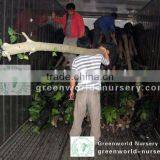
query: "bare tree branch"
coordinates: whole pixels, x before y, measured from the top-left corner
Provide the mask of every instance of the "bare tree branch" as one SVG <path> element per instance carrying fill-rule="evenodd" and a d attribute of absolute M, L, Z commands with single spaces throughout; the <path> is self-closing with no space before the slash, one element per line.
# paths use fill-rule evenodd
<path fill-rule="evenodd" d="M 5 43 L 2 45 L 3 52 L 2 50 L 2 56 L 7 57 L 9 61 L 11 60 L 11 56 L 14 55 L 21 53 L 33 53 L 39 51 L 51 51 L 51 52 L 56 50 L 58 52 L 74 54 L 87 55 L 95 55 L 100 53 L 100 50 L 98 49 L 87 49 L 73 46 L 58 44 L 54 43 L 50 43 L 38 42 L 32 41 L 23 31 L 22 33 L 25 38 L 26 38 L 26 42 L 19 43 L 15 44 L 11 44 Z"/>

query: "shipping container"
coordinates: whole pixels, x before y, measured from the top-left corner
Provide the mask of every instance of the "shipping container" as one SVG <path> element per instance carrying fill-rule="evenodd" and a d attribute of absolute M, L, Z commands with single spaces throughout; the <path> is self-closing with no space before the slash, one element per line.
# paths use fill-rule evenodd
<path fill-rule="evenodd" d="M 69 89 L 65 86 L 69 86 L 69 80 L 53 80 L 52 73 L 60 75 L 61 74 L 70 73 L 71 68 L 66 65 L 68 62 L 63 55 L 63 46 L 58 49 L 51 47 L 50 43 L 63 44 L 65 36 L 63 24 L 58 23 L 54 20 L 54 16 L 61 17 L 67 12 L 66 7 L 67 3 L 74 3 L 77 11 L 83 18 L 84 25 L 86 26 L 84 39 L 79 38 L 77 43 L 81 42 L 85 47 L 86 37 L 90 44 L 91 49 L 95 40 L 95 24 L 96 20 L 103 16 L 110 17 L 112 13 L 116 13 L 117 17 L 115 21 L 115 30 L 111 33 L 109 38 L 113 40 L 113 44 L 108 44 L 110 63 L 109 67 L 101 66 L 101 70 L 109 77 L 101 84 L 108 89 L 101 91 L 101 135 L 100 143 L 96 146 L 93 159 L 110 159 L 160 160 L 160 154 L 160 71 L 160 0 L 0 0 L 0 106 L 0 160 L 28 160 L 43 159 L 48 160 L 73 159 L 70 154 L 70 140 L 69 135 L 73 120 L 74 101 L 69 101 Z M 89 113 L 87 112 L 83 123 L 82 136 L 89 136 L 91 123 L 90 122 Z M 38 46 L 36 51 L 32 46 L 33 41 L 38 42 L 44 42 L 46 47 L 41 43 Z M 105 36 L 101 29 L 98 41 L 105 41 Z M 83 53 L 75 48 L 71 50 L 76 56 L 76 51 Z M 63 90 L 54 89 L 62 85 Z M 26 41 L 26 35 L 32 40 Z M 46 79 L 46 76 L 50 76 L 50 80 Z M 13 51 L 14 55 L 8 56 Z M 19 76 L 22 80 L 17 80 Z M 82 157 L 78 159 L 87 159 Z M 26 45 L 29 49 L 25 49 Z M 28 41 L 28 44 L 23 44 Z"/>

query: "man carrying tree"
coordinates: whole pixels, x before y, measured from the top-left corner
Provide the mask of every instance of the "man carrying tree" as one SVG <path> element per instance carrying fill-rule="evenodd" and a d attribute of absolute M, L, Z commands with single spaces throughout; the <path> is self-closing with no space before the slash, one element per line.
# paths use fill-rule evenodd
<path fill-rule="evenodd" d="M 77 39 L 83 37 L 85 33 L 85 27 L 83 19 L 81 15 L 75 11 L 75 4 L 73 3 L 68 3 L 66 6 L 67 13 L 62 17 L 57 17 L 53 11 L 53 19 L 55 23 L 61 23 L 62 25 L 63 31 L 65 35 L 64 43 L 62 44 L 77 46 Z M 74 54 L 66 54 L 68 53 L 64 54 L 65 60 L 65 66 L 71 66 L 73 59 L 77 56 Z"/>
<path fill-rule="evenodd" d="M 101 81 L 100 68 L 101 64 L 108 65 L 109 65 L 110 61 L 109 60 L 109 50 L 106 49 L 105 45 L 100 45 L 99 49 L 99 54 L 95 55 L 89 55 L 79 56 L 75 58 L 72 65 L 72 69 L 70 83 L 70 100 L 74 100 L 74 96 L 75 96 L 74 92 L 76 83 L 76 78 L 78 78 L 77 93 L 75 102 L 74 115 L 74 120 L 72 128 L 70 132 L 70 136 L 80 136 L 82 130 L 81 126 L 84 118 L 86 114 L 86 110 L 88 109 L 90 115 L 91 123 L 91 129 L 90 136 L 94 136 L 95 138 L 95 142 L 98 142 L 101 135 L 100 126 L 101 111 L 100 104 L 100 99 Z M 85 42 L 82 38 L 82 46 L 80 42 L 78 47 L 82 47 L 84 43 L 88 44 L 88 49 L 90 46 L 89 40 Z"/>
<path fill-rule="evenodd" d="M 109 16 L 103 16 L 97 19 L 94 24 L 94 34 L 93 47 L 96 48 L 99 42 L 98 42 L 100 39 L 101 34 L 103 34 L 105 37 L 106 43 L 110 43 L 111 41 L 115 43 L 116 43 L 115 36 L 115 19 L 117 19 L 117 14 L 115 13 L 113 13 Z"/>

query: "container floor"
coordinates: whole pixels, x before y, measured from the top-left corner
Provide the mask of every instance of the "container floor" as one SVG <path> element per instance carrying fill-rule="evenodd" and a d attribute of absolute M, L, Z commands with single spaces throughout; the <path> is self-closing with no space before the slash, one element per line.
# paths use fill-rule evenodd
<path fill-rule="evenodd" d="M 16 133 L 9 138 L 0 148 L 0 160 L 75 160 L 91 159 L 100 160 L 158 160 L 160 159 L 159 155 L 147 154 L 134 154 L 124 155 L 111 154 L 113 155 L 106 154 L 98 155 L 98 150 L 103 151 L 101 150 L 128 149 L 135 149 L 137 148 L 130 146 L 125 147 L 105 146 L 101 147 L 101 146 L 96 147 L 95 152 L 96 155 L 95 158 L 71 158 L 70 155 L 70 146 L 68 132 L 69 134 L 70 127 L 61 124 L 56 128 L 47 128 L 42 131 L 41 134 L 37 135 L 33 134 L 32 129 L 32 125 L 27 123 L 27 124 L 23 125 L 20 129 L 16 131 Z M 116 133 L 118 134 L 112 134 L 105 131 L 107 130 L 102 129 L 102 137 L 101 141 L 104 142 L 133 142 L 136 140 L 132 133 L 129 129 L 122 132 Z M 86 125 L 83 127 L 83 131 L 82 135 L 89 135 L 90 126 Z M 136 149 L 142 150 L 144 149 L 147 150 L 151 150 L 155 149 L 157 150 L 160 148 L 148 147 L 140 147 Z M 149 141 L 150 142 L 155 142 L 155 138 L 151 137 Z"/>

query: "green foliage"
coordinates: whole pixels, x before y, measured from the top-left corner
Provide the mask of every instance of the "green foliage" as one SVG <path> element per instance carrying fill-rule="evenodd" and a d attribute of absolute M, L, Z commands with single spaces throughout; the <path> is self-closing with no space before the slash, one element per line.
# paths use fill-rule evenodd
<path fill-rule="evenodd" d="M 143 110 L 140 116 L 140 118 L 142 121 L 146 121 L 148 118 L 148 114 L 146 110 Z"/>
<path fill-rule="evenodd" d="M 124 114 L 128 111 L 126 111 L 126 107 L 122 107 L 119 109 L 118 110 L 119 115 L 126 115 Z"/>
<path fill-rule="evenodd" d="M 30 108 L 29 109 L 30 116 L 31 116 L 33 121 L 39 120 L 38 119 L 40 115 L 40 113 L 43 107 L 42 105 L 35 101 L 33 101 Z"/>
<path fill-rule="evenodd" d="M 64 95 L 65 94 L 59 91 L 53 96 L 55 97 L 53 97 L 55 101 L 60 101 Z"/>
<path fill-rule="evenodd" d="M 47 91 L 35 92 L 32 97 L 33 102 L 29 108 L 29 113 L 33 123 L 42 130 L 44 127 L 48 127 L 51 126 L 52 118 L 53 116 L 57 116 L 58 121 L 60 119 L 65 121 L 68 123 L 72 123 L 73 121 L 73 112 L 74 104 L 69 102 L 67 95 L 66 97 L 67 92 L 62 92 L 58 90 L 56 91 Z M 41 80 L 43 81 L 39 84 L 37 85 L 41 86 L 45 86 L 47 88 L 48 86 L 52 86 L 56 85 L 57 87 L 62 85 L 63 84 L 55 83 L 54 83 L 47 79 L 47 76 L 43 76 Z M 42 125 L 38 122 L 43 122 Z M 44 121 L 43 118 L 43 117 L 46 117 Z M 48 116 L 48 121 L 47 119 Z"/>
<path fill-rule="evenodd" d="M 33 129 L 33 133 L 38 134 L 39 136 L 40 132 L 40 128 L 38 126 L 34 126 Z"/>
<path fill-rule="evenodd" d="M 10 38 L 10 42 L 13 43 L 15 43 L 16 42 L 18 38 L 17 39 L 16 32 L 12 29 L 14 28 L 9 27 L 8 29 L 8 33 Z"/>
<path fill-rule="evenodd" d="M 40 96 L 38 92 L 35 92 L 33 95 L 33 100 L 37 102 L 40 102 L 41 100 Z"/>
<path fill-rule="evenodd" d="M 106 107 L 102 108 L 102 115 L 103 119 L 108 123 L 106 124 L 114 124 L 118 122 L 119 118 L 121 118 L 134 111 L 132 110 L 134 106 L 136 98 L 131 92 L 121 92 L 119 98 L 119 107 L 117 107 L 117 108 L 113 106 L 115 102 L 114 100 L 112 103 L 112 104 Z"/>
<path fill-rule="evenodd" d="M 3 44 L 3 42 L 1 38 L 0 41 L 0 48 Z"/>
<path fill-rule="evenodd" d="M 74 103 L 72 102 L 68 102 L 67 106 L 66 104 L 65 117 L 65 122 L 68 124 L 72 124 L 74 119 L 73 114 L 74 107 Z"/>
<path fill-rule="evenodd" d="M 55 56 L 57 56 L 57 49 L 55 47 L 53 51 L 52 50 L 52 54 L 53 58 Z"/>
<path fill-rule="evenodd" d="M 123 92 L 122 94 L 121 92 L 120 99 L 120 106 L 126 106 L 127 104 L 127 102 L 135 101 L 136 97 L 132 94 L 129 92 Z"/>
<path fill-rule="evenodd" d="M 114 124 L 116 121 L 118 117 L 118 111 L 115 107 L 111 106 L 109 106 L 104 108 L 103 107 L 102 114 L 102 115 L 105 119 L 108 125 L 109 124 Z"/>
<path fill-rule="evenodd" d="M 23 59 L 25 60 L 29 60 L 29 59 L 28 55 L 24 55 Z"/>
<path fill-rule="evenodd" d="M 28 54 L 27 56 L 25 53 L 19 53 L 21 54 L 17 54 L 18 59 L 23 60 L 29 60 Z"/>
<path fill-rule="evenodd" d="M 2 57 L 2 51 L 1 47 L 3 44 L 3 42 L 1 38 L 0 41 L 0 61 Z"/>
<path fill-rule="evenodd" d="M 154 109 L 151 107 L 153 107 L 150 103 L 150 101 L 146 101 L 146 103 L 145 101 L 141 109 L 137 112 L 137 116 L 141 118 L 139 119 L 142 121 L 147 121 L 148 120 L 151 109 Z"/>
<path fill-rule="evenodd" d="M 15 34 L 14 30 L 12 29 L 14 28 L 9 27 L 8 30 L 8 34 L 11 36 Z"/>
<path fill-rule="evenodd" d="M 12 29 L 14 28 L 9 27 L 8 30 L 8 32 L 10 40 L 11 43 L 15 43 L 18 39 L 17 34 L 19 33 L 17 33 Z M 18 59 L 23 60 L 29 60 L 29 56 L 28 55 L 24 53 L 19 53 L 21 54 L 17 54 Z"/>
<path fill-rule="evenodd" d="M 52 116 L 56 116 L 61 114 L 60 113 L 58 109 L 54 108 L 52 108 Z"/>
<path fill-rule="evenodd" d="M 10 36 L 10 41 L 11 43 L 15 43 L 17 40 L 17 36 L 13 35 Z"/>
<path fill-rule="evenodd" d="M 156 124 L 157 118 L 157 111 L 159 107 L 159 101 L 154 99 L 150 96 L 145 96 L 147 97 L 144 97 L 138 101 L 136 106 L 134 115 L 132 119 L 131 125 L 131 129 L 137 133 L 137 134 L 142 135 L 147 135 L 154 127 L 155 122 Z"/>
<path fill-rule="evenodd" d="M 19 53 L 21 54 L 17 54 L 17 57 L 22 60 L 23 58 L 23 54 Z"/>

